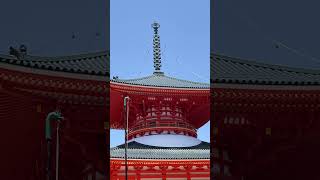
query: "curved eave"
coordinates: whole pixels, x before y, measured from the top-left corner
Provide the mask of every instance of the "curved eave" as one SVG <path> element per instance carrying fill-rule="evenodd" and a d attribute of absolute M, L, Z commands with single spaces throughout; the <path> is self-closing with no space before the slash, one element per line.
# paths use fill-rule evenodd
<path fill-rule="evenodd" d="M 87 76 L 100 77 L 105 79 L 110 76 L 110 74 L 107 68 L 109 65 L 109 51 L 102 51 L 104 52 L 89 53 L 85 54 L 81 54 L 69 56 L 42 57 L 36 56 L 26 56 L 19 59 L 14 56 L 0 54 L 0 66 L 3 67 L 10 68 L 14 67 L 14 69 L 22 71 L 28 71 L 28 69 L 38 72 L 42 72 L 46 74 L 54 74 L 59 76 L 76 77 L 84 77 L 85 80 Z"/>
<path fill-rule="evenodd" d="M 161 160 L 159 159 L 167 160 L 165 159 L 177 160 L 192 159 L 197 160 L 202 159 L 210 159 L 210 149 L 133 149 L 129 148 L 128 151 L 128 158 L 131 159 L 154 159 Z M 116 158 L 120 159 L 124 158 L 124 149 L 114 148 L 112 148 L 110 154 L 111 154 L 111 158 Z"/>
<path fill-rule="evenodd" d="M 73 97 L 73 95 L 86 98 L 88 95 L 94 99 L 102 97 L 106 97 L 107 93 L 109 89 L 105 80 L 90 76 L 73 76 L 63 75 L 59 73 L 57 74 L 50 74 L 54 72 L 47 73 L 42 70 L 34 70 L 30 68 L 18 67 L 8 67 L 9 65 L 5 67 L 0 67 L 0 85 L 4 88 L 11 88 L 11 90 L 15 90 L 27 95 L 31 95 L 39 97 L 46 96 L 50 96 L 53 98 L 57 98 L 66 96 Z"/>
<path fill-rule="evenodd" d="M 257 84 L 249 84 L 231 83 L 212 83 L 211 86 L 212 91 L 214 91 L 216 89 L 237 89 L 264 90 L 280 90 L 278 91 L 285 90 L 304 91 L 320 91 L 320 85 L 275 85 Z"/>
<path fill-rule="evenodd" d="M 132 149 L 210 149 L 210 143 L 204 141 L 196 140 L 200 142 L 200 143 L 196 145 L 190 146 L 181 147 L 180 145 L 175 147 L 173 147 L 159 146 L 159 143 L 153 142 L 157 144 L 155 145 L 149 145 L 145 144 L 142 142 L 137 142 L 135 138 L 134 140 L 128 142 L 128 147 Z M 122 144 L 117 146 L 112 148 L 112 149 L 117 148 L 123 149 L 125 148 L 125 144 Z M 162 138 L 163 138 L 162 135 L 159 136 Z M 158 136 L 159 135 L 155 135 L 154 137 Z M 148 137 L 151 138 L 153 137 L 151 136 Z M 170 136 L 174 136 L 176 135 L 172 135 Z M 154 139 L 155 141 L 157 140 L 155 139 Z"/>
<path fill-rule="evenodd" d="M 147 165 L 148 164 L 153 165 L 159 163 L 167 162 L 171 162 L 175 164 L 180 164 L 178 163 L 184 164 L 192 162 L 194 164 L 206 165 L 210 165 L 210 158 L 204 159 L 196 159 L 198 158 L 192 159 L 153 159 L 149 158 L 143 159 L 139 159 L 135 158 L 137 159 L 128 159 L 128 163 L 134 163 L 139 162 L 143 163 Z M 124 158 L 110 157 L 111 162 L 109 163 L 114 164 L 123 164 L 124 160 Z"/>
<path fill-rule="evenodd" d="M 274 86 L 272 87 L 281 86 L 287 86 L 300 88 L 300 86 L 304 86 L 314 88 L 314 86 L 320 86 L 320 70 L 297 68 L 280 65 L 276 65 L 257 62 L 254 60 L 247 60 L 215 54 L 211 53 L 211 80 L 211 84 L 228 84 L 240 86 L 243 85 L 257 85 Z"/>
<path fill-rule="evenodd" d="M 19 73 L 24 73 L 32 75 L 37 75 L 50 77 L 63 78 L 73 79 L 82 80 L 98 81 L 102 81 L 106 82 L 108 79 L 108 77 L 104 76 L 93 75 L 85 74 L 80 74 L 65 72 L 54 71 L 41 69 L 35 69 L 30 67 L 18 66 L 10 64 L 2 64 L 0 63 L 1 64 L 0 69 L 18 72 Z"/>
<path fill-rule="evenodd" d="M 122 83 L 111 81 L 110 82 L 110 88 L 120 92 L 132 92 L 157 93 L 161 92 L 162 93 L 166 93 L 191 94 L 196 93 L 194 94 L 204 93 L 202 94 L 208 93 L 208 96 L 210 92 L 210 88 L 198 88 L 178 87 L 161 87 L 155 86 L 139 85 Z"/>
<path fill-rule="evenodd" d="M 208 161 L 210 164 L 210 157 L 208 158 L 202 158 L 204 159 L 196 158 L 183 158 L 179 159 L 169 158 L 152 158 L 128 158 L 129 161 L 143 161 L 141 162 L 149 161 L 154 163 L 157 162 L 183 162 L 181 163 L 188 162 L 198 162 L 196 161 L 204 162 Z M 124 158 L 118 157 L 110 157 L 111 160 L 116 160 L 124 162 Z"/>
<path fill-rule="evenodd" d="M 309 87 L 315 87 L 320 86 L 320 82 L 316 81 L 306 81 L 308 82 L 300 81 L 276 81 L 258 80 L 245 80 L 225 78 L 221 78 L 219 79 L 215 79 L 211 80 L 211 84 L 224 84 L 243 85 L 256 85 L 275 86 L 285 86 L 298 87 L 302 86 Z"/>
<path fill-rule="evenodd" d="M 198 82 L 195 82 L 187 80 L 179 79 L 161 74 L 153 73 L 155 74 L 139 78 L 133 79 L 112 79 L 111 82 L 119 83 L 129 85 L 142 86 L 155 87 L 164 88 L 168 88 L 197 89 L 205 89 L 210 87 L 210 84 Z"/>

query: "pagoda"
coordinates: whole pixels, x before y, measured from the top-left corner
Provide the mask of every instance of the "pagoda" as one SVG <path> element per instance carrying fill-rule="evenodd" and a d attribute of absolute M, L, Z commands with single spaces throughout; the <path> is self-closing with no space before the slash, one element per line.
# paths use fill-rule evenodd
<path fill-rule="evenodd" d="M 110 83 L 110 114 L 111 128 L 118 129 L 124 129 L 126 126 L 126 114 L 128 114 L 128 136 L 127 161 L 127 166 L 125 160 L 125 148 L 126 144 L 120 145 L 111 149 L 110 154 L 111 160 L 110 165 L 111 179 L 116 180 L 125 179 L 127 167 L 128 179 L 204 179 L 210 179 L 210 144 L 197 139 L 197 129 L 204 125 L 210 118 L 210 84 L 189 81 L 167 76 L 161 69 L 160 37 L 158 32 L 159 24 L 155 22 L 152 26 L 154 30 L 153 43 L 153 54 L 154 70 L 153 74 L 145 77 L 134 79 L 125 79 L 113 78 Z M 128 104 L 126 104 L 127 110 L 123 107 L 125 98 L 129 98 Z"/>
<path fill-rule="evenodd" d="M 211 113 L 212 125 L 212 148 L 229 156 L 221 156 L 213 161 L 213 166 L 219 166 L 219 171 L 212 176 L 216 179 L 248 180 L 291 179 L 320 179 L 317 164 L 320 160 L 319 156 L 320 146 L 320 122 L 320 70 L 306 69 L 263 63 L 221 55 L 211 54 L 211 61 L 212 109 Z M 226 168 L 231 172 L 227 175 L 223 173 Z"/>

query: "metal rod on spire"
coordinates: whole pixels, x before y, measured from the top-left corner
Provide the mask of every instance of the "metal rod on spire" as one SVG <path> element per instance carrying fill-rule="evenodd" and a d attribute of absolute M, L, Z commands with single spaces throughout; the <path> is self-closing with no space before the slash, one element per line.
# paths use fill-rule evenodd
<path fill-rule="evenodd" d="M 158 29 L 160 28 L 160 24 L 156 22 L 155 21 L 152 25 L 153 30 L 154 28 L 153 45 L 153 52 L 154 70 L 154 74 L 162 74 L 161 69 L 161 56 L 160 41 L 160 37 L 158 33 Z"/>

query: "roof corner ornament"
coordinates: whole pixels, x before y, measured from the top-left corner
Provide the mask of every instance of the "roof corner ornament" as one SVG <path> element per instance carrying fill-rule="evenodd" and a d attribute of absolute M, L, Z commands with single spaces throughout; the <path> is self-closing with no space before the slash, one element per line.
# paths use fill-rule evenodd
<path fill-rule="evenodd" d="M 25 58 L 25 57 L 27 54 L 27 46 L 23 44 L 21 45 L 20 46 L 19 50 L 11 46 L 9 48 L 9 54 L 16 57 L 18 60 Z"/>
<path fill-rule="evenodd" d="M 160 41 L 160 37 L 158 33 L 158 29 L 160 28 L 160 24 L 156 22 L 155 21 L 152 25 L 153 30 L 154 28 L 153 45 L 153 52 L 154 70 L 154 74 L 163 74 L 163 72 L 161 72 L 161 56 Z"/>
<path fill-rule="evenodd" d="M 11 46 L 9 48 L 9 54 L 16 57 L 18 59 L 20 59 L 20 52 L 15 48 Z"/>

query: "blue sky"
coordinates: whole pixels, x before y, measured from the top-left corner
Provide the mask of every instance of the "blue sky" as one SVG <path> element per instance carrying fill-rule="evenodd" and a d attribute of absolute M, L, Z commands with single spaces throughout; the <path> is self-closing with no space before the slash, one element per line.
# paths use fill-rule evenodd
<path fill-rule="evenodd" d="M 111 59 L 110 66 L 111 76 L 118 76 L 125 79 L 135 78 L 150 75 L 153 71 L 152 41 L 153 33 L 151 25 L 155 20 L 160 24 L 159 32 L 161 40 L 162 60 L 162 70 L 167 75 L 189 80 L 210 83 L 210 77 L 210 0 L 164 0 L 160 1 L 154 0 L 111 0 L 110 25 L 110 43 Z M 110 147 L 123 143 L 123 131 L 111 130 L 111 140 Z M 210 134 L 209 123 L 199 129 L 199 139 L 209 142 Z"/>

